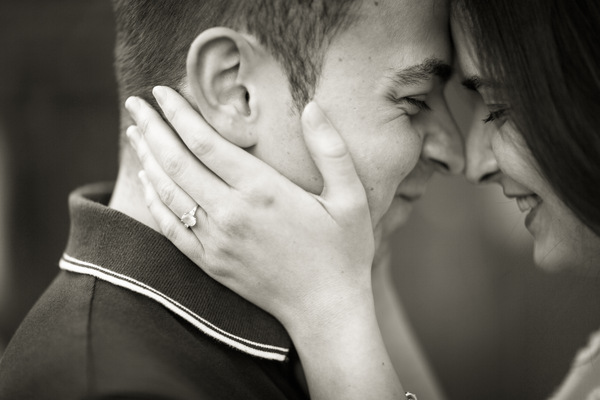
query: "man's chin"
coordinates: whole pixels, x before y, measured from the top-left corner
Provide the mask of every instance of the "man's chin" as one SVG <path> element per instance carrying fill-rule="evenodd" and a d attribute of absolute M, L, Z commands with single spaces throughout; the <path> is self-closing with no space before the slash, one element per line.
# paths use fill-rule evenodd
<path fill-rule="evenodd" d="M 382 232 L 384 237 L 392 235 L 397 230 L 408 221 L 409 218 L 413 209 L 414 202 L 405 199 L 401 197 L 395 197 L 390 207 L 383 217 L 381 223 L 383 228 Z"/>
<path fill-rule="evenodd" d="M 381 243 L 387 240 L 403 225 L 407 222 L 411 214 L 413 207 L 413 202 L 409 201 L 400 197 L 395 197 L 387 212 L 383 216 L 375 228 L 375 245 L 377 250 L 380 247 Z"/>

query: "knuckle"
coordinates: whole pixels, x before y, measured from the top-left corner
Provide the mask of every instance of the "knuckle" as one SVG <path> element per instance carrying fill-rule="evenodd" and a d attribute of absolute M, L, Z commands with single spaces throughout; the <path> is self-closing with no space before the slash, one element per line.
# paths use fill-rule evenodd
<path fill-rule="evenodd" d="M 171 103 L 168 101 L 166 101 L 164 107 L 163 105 L 162 110 L 167 120 L 171 122 L 174 122 L 179 118 L 180 114 L 177 109 L 169 106 L 167 106 Z"/>
<path fill-rule="evenodd" d="M 161 200 L 167 207 L 172 208 L 172 207 L 174 200 L 175 195 L 173 185 L 167 183 L 163 183 L 157 188 L 157 192 L 159 197 Z"/>
<path fill-rule="evenodd" d="M 267 209 L 268 208 L 272 208 L 276 202 L 276 196 L 270 193 L 266 193 L 262 191 L 252 190 L 245 195 L 246 201 L 254 207 L 259 208 Z"/>
<path fill-rule="evenodd" d="M 228 238 L 243 238 L 245 230 L 245 225 L 242 213 L 237 210 L 223 210 L 218 214 L 216 219 L 220 230 L 221 230 L 223 235 Z M 221 250 L 222 252 L 226 250 L 222 245 Z"/>
<path fill-rule="evenodd" d="M 163 166 L 165 173 L 171 177 L 177 177 L 181 175 L 184 168 L 183 165 L 182 157 L 178 156 L 171 152 L 165 152 L 163 155 Z"/>
<path fill-rule="evenodd" d="M 274 207 L 274 206 L 276 202 L 276 197 L 271 194 L 267 194 L 260 197 L 259 202 L 260 200 L 259 205 L 264 208 L 269 208 Z"/>
<path fill-rule="evenodd" d="M 323 155 L 329 158 L 334 159 L 344 159 L 347 155 L 347 149 L 344 143 L 339 140 L 334 141 L 329 141 L 323 150 Z"/>
<path fill-rule="evenodd" d="M 228 252 L 221 246 L 214 246 L 214 244 L 210 250 L 211 256 L 205 256 L 202 265 L 202 269 L 208 274 L 215 279 L 220 281 L 225 278 L 228 278 L 232 276 L 232 272 L 231 270 L 233 263 L 227 262 L 230 260 L 224 257 Z"/>
<path fill-rule="evenodd" d="M 258 177 L 249 181 L 244 185 L 240 187 L 241 198 L 246 203 L 252 205 L 252 207 L 267 208 L 273 207 L 275 205 L 277 198 L 275 191 L 272 187 L 273 183 L 267 180 Z"/>
<path fill-rule="evenodd" d="M 138 150 L 138 157 L 142 165 L 146 165 L 146 166 L 150 164 L 152 160 L 150 153 L 145 149 L 141 147 Z"/>
<path fill-rule="evenodd" d="M 158 206 L 157 201 L 154 195 L 151 195 L 145 194 L 144 198 L 147 207 L 153 215 L 155 218 L 159 213 L 155 210 L 157 210 L 159 205 Z M 153 187 L 154 192 L 156 191 Z"/>
<path fill-rule="evenodd" d="M 240 222 L 236 212 L 232 211 L 227 211 L 229 212 L 224 212 L 220 214 L 219 222 L 222 229 L 227 233 L 234 233 L 238 230 Z"/>
<path fill-rule="evenodd" d="M 181 229 L 181 226 L 171 221 L 162 221 L 164 222 L 160 225 L 163 235 L 173 242 L 177 242 L 179 238 L 179 229 Z"/>
<path fill-rule="evenodd" d="M 149 131 L 150 125 L 150 121 L 145 114 L 137 121 L 138 123 L 138 129 L 139 127 L 141 133 L 144 135 Z"/>
<path fill-rule="evenodd" d="M 219 264 L 220 265 L 209 265 L 205 266 L 205 269 L 207 273 L 217 280 L 218 280 L 231 277 L 231 272 L 228 268 L 223 266 Z"/>
<path fill-rule="evenodd" d="M 188 144 L 189 149 L 196 155 L 199 157 L 204 157 L 208 156 L 213 153 L 214 147 L 213 143 L 205 136 L 200 133 L 196 133 L 190 136 L 192 138 Z"/>

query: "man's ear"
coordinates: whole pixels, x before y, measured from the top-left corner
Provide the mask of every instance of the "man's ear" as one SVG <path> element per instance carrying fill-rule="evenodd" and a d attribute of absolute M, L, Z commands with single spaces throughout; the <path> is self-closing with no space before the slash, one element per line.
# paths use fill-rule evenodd
<path fill-rule="evenodd" d="M 194 41 L 189 50 L 187 61 L 187 74 L 189 87 L 200 111 L 206 120 L 223 136 L 233 143 L 243 148 L 250 147 L 256 144 L 257 136 L 252 128 L 258 112 L 258 103 L 253 101 L 254 87 L 255 87 L 253 70 L 260 67 L 260 56 L 243 35 L 233 30 L 221 27 L 216 27 L 202 32 Z"/>

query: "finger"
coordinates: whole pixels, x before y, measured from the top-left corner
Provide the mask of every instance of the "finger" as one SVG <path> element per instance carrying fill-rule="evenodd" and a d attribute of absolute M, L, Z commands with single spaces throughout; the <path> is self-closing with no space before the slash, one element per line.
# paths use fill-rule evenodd
<path fill-rule="evenodd" d="M 169 87 L 156 86 L 152 92 L 166 117 L 176 130 L 190 151 L 218 176 L 231 186 L 235 187 L 253 177 L 262 174 L 274 172 L 270 167 L 244 150 L 228 141 L 216 132 L 190 105 L 182 96 Z"/>
<path fill-rule="evenodd" d="M 169 176 L 165 174 L 154 158 L 148 147 L 146 142 L 140 134 L 137 126 L 130 126 L 126 132 L 132 146 L 136 152 L 145 171 L 144 175 L 152 186 L 153 190 L 162 203 L 175 215 L 180 217 L 191 210 L 196 206 L 196 201 L 193 199 L 178 186 L 173 181 Z M 201 209 L 195 213 L 202 224 L 206 219 L 205 212 Z"/>
<path fill-rule="evenodd" d="M 324 187 L 321 197 L 330 203 L 347 202 L 351 199 L 361 199 L 366 197 L 363 185 L 358 176 L 350 154 L 344 141 L 315 102 L 310 102 L 305 108 L 302 115 L 303 132 L 306 144 L 311 155 L 324 180 Z"/>
<path fill-rule="evenodd" d="M 205 259 L 205 254 L 203 246 L 199 239 L 192 230 L 185 228 L 181 222 L 161 200 L 153 187 L 144 171 L 140 171 L 138 176 L 143 185 L 146 204 L 150 212 L 162 234 L 175 244 L 176 247 L 191 259 L 200 262 Z"/>
<path fill-rule="evenodd" d="M 152 164 L 152 169 L 147 169 L 151 177 L 155 177 L 158 172 L 157 166 L 163 171 L 161 183 L 165 182 L 165 175 L 171 179 L 181 188 L 193 198 L 195 202 L 208 212 L 212 212 L 218 207 L 229 192 L 229 186 L 210 171 L 207 167 L 197 160 L 177 137 L 168 125 L 153 108 L 140 98 L 130 97 L 126 102 L 126 106 L 136 121 L 144 143 L 146 152 L 137 155 L 141 158 L 151 154 L 151 159 L 157 162 Z M 163 193 L 159 190 L 159 195 Z"/>

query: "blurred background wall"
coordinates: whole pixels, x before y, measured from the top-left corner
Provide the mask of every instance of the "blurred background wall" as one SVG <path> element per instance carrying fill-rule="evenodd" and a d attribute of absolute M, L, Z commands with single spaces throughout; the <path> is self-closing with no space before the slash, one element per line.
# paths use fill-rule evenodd
<path fill-rule="evenodd" d="M 6 208 L 5 228 L 7 233 L 1 244 L 8 250 L 6 265 L 2 265 L 2 302 L 0 306 L 0 336 L 6 341 L 33 303 L 57 272 L 57 263 L 66 242 L 69 224 L 67 197 L 69 192 L 85 182 L 114 179 L 117 168 L 117 144 L 118 124 L 116 86 L 112 71 L 112 48 L 113 44 L 112 17 L 109 1 L 43 0 L 3 0 L 0 4 L 0 120 L 4 147 L 2 164 L 9 173 L 6 184 L 2 191 L 2 203 Z"/>
<path fill-rule="evenodd" d="M 7 233 L 8 224 L 6 220 L 8 209 L 6 202 L 9 188 L 8 178 L 9 174 L 8 167 L 8 154 L 6 142 L 6 134 L 0 120 L 0 305 L 8 304 L 9 299 L 7 295 L 9 291 L 8 285 L 9 281 L 8 272 L 8 260 Z M 0 356 L 5 346 L 6 337 L 0 337 Z"/>
<path fill-rule="evenodd" d="M 589 333 L 600 326 L 600 294 L 597 281 L 561 273 L 547 275 L 532 266 L 530 242 L 515 204 L 505 199 L 497 187 L 478 188 L 468 185 L 463 178 L 435 178 L 408 224 L 394 236 L 395 281 L 399 288 L 404 306 L 450 399 L 544 399 L 566 373 L 576 349 L 584 344 Z M 113 24 L 109 0 L 3 0 L 0 4 L 0 268 L 0 350 L 8 341 L 27 311 L 57 272 L 57 263 L 66 242 L 69 224 L 67 197 L 70 191 L 83 183 L 115 179 L 117 167 L 118 103 L 112 67 Z"/>

